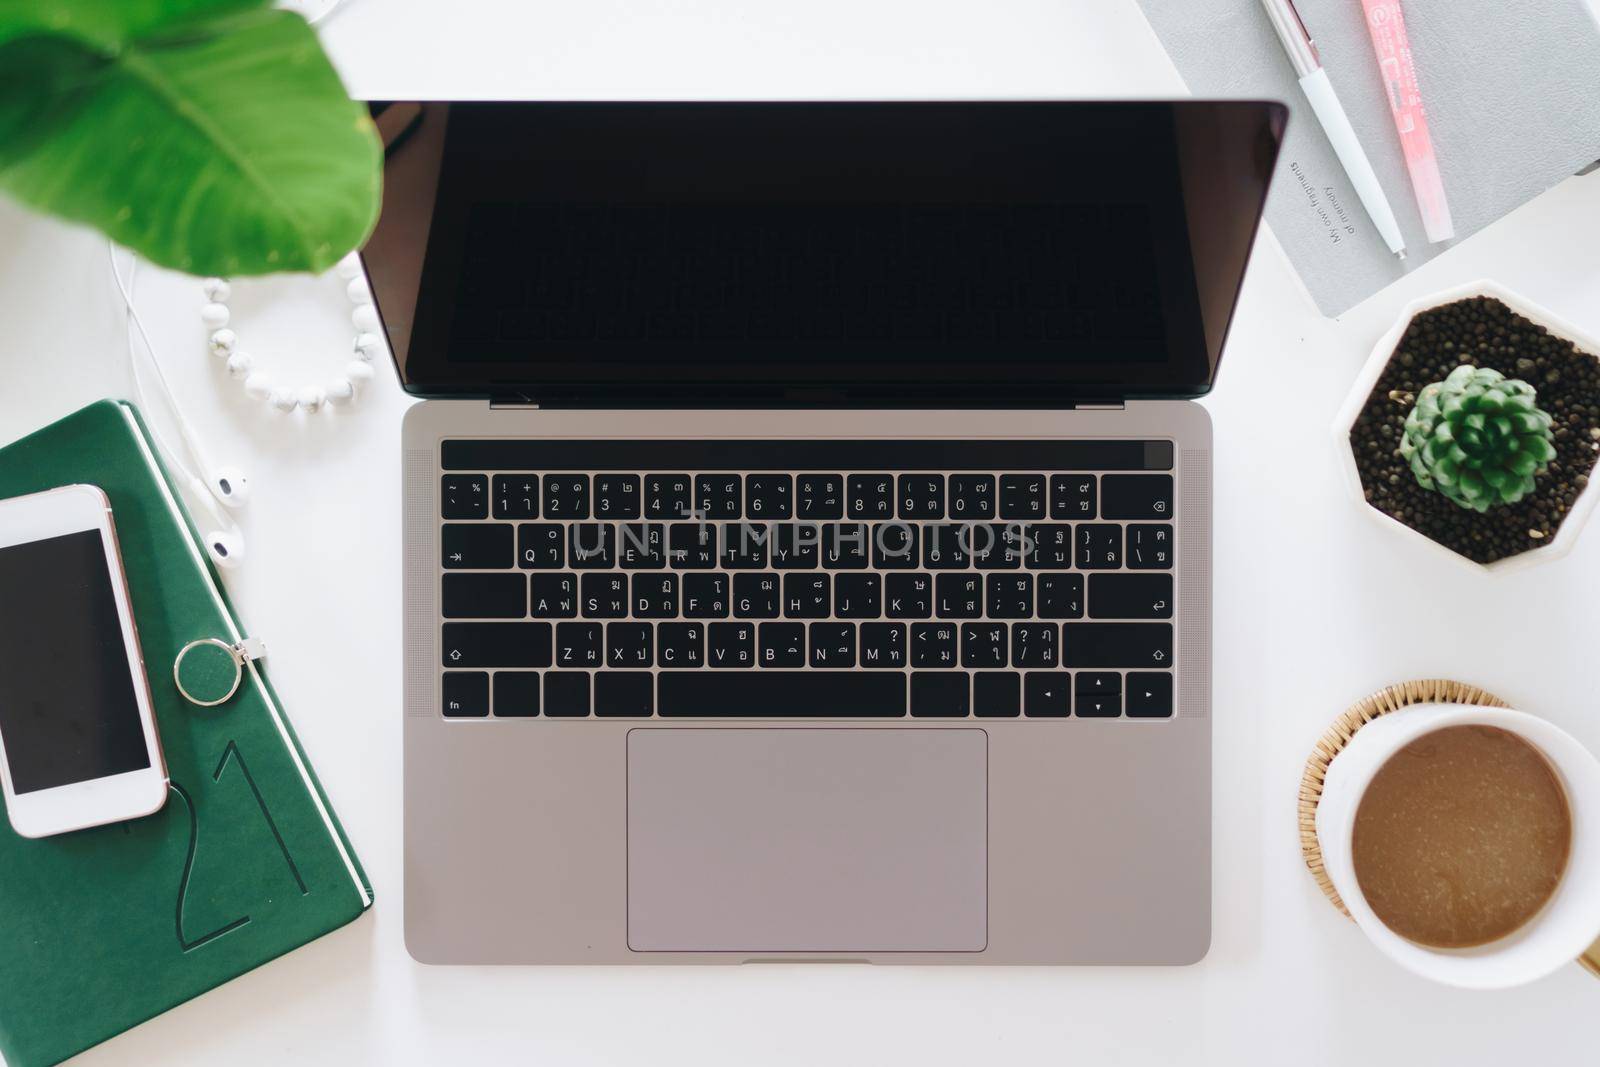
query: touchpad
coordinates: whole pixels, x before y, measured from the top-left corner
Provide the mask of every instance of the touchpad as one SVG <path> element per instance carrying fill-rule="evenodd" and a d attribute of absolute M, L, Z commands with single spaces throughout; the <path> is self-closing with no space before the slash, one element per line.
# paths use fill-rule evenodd
<path fill-rule="evenodd" d="M 977 729 L 682 728 L 632 730 L 628 736 L 628 941 L 634 951 L 818 952 L 983 951 L 987 937 L 987 734 Z"/>

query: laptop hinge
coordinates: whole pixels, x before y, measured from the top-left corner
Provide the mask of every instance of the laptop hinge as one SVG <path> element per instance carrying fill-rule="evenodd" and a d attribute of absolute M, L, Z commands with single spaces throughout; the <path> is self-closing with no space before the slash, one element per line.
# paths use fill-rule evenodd
<path fill-rule="evenodd" d="M 697 394 L 660 394 L 648 397 L 607 394 L 560 396 L 540 399 L 524 394 L 490 396 L 490 409 L 536 410 L 547 407 L 564 408 L 633 406 L 652 407 L 665 406 L 847 408 L 886 407 L 890 408 L 943 407 L 942 397 L 907 395 L 852 396 L 842 393 L 817 390 L 787 390 L 777 395 L 770 394 L 721 396 Z M 1040 404 L 1037 397 L 1031 399 L 998 397 L 969 399 L 956 407 L 996 407 L 1000 408 L 1049 407 L 1082 411 L 1123 411 L 1127 405 L 1121 401 L 1097 400 Z"/>

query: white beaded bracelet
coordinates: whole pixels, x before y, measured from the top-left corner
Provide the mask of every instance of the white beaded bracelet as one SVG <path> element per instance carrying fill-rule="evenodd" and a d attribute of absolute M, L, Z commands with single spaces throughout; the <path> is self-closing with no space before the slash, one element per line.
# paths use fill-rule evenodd
<path fill-rule="evenodd" d="M 379 317 L 373 304 L 358 254 L 352 252 L 341 260 L 336 267 L 338 276 L 346 281 L 346 293 L 353 306 L 351 317 L 356 333 L 353 345 L 354 358 L 345 366 L 343 375 L 321 385 L 307 385 L 297 390 L 278 383 L 256 365 L 252 356 L 239 348 L 237 334 L 227 326 L 231 317 L 227 303 L 232 288 L 225 278 L 209 278 L 202 284 L 207 303 L 201 308 L 200 317 L 209 332 L 209 351 L 225 361 L 229 376 L 242 381 L 245 392 L 286 414 L 301 410 L 314 415 L 326 405 L 343 406 L 355 402 L 358 386 L 374 378 L 373 359 L 384 350 Z"/>

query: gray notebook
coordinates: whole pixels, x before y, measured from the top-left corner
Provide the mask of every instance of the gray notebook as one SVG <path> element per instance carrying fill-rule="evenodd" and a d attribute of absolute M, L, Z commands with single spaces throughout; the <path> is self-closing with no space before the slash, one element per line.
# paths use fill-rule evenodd
<path fill-rule="evenodd" d="M 1309 105 L 1258 0 L 1140 0 L 1146 16 L 1195 96 L 1267 97 L 1288 102 L 1293 115 L 1265 217 L 1323 313 L 1337 315 L 1555 184 L 1600 159 L 1600 30 L 1586 0 L 1404 0 L 1403 10 L 1429 126 L 1456 232 L 1454 241 L 1428 244 L 1379 75 L 1360 0 L 1297 0 L 1298 9 L 1321 54 L 1322 62 L 1380 180 L 1406 240 L 1406 260 L 1395 259 L 1373 227 Z M 1328 205 L 1344 205 L 1343 220 Z"/>

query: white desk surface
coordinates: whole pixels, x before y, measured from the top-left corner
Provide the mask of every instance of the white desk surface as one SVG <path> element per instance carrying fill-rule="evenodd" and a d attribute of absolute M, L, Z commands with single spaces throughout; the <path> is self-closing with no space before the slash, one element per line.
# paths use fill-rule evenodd
<path fill-rule="evenodd" d="M 377 889 L 371 916 L 87 1053 L 83 1063 L 494 1062 L 693 1064 L 907 1062 L 1474 1064 L 1593 1062 L 1600 986 L 1574 966 L 1523 990 L 1477 995 L 1432 985 L 1383 960 L 1321 896 L 1299 859 L 1295 794 L 1306 752 L 1333 714 L 1371 689 L 1407 678 L 1443 675 L 1478 683 L 1556 722 L 1600 752 L 1600 708 L 1593 676 L 1600 531 L 1591 531 L 1567 559 L 1502 579 L 1473 574 L 1358 515 L 1335 467 L 1328 429 L 1358 367 L 1406 299 L 1488 275 L 1600 335 L 1600 175 L 1570 180 L 1336 321 L 1320 318 L 1269 236 L 1255 257 L 1217 389 L 1205 402 L 1216 420 L 1215 892 L 1213 949 L 1200 965 L 1178 969 L 882 968 L 816 965 L 662 969 L 434 968 L 413 963 L 402 942 L 398 432 L 407 401 L 386 364 L 358 407 L 300 424 L 248 400 L 203 349 L 195 282 L 147 271 L 139 293 L 169 375 L 217 461 L 247 467 L 256 495 L 245 516 L 251 559 L 229 582 L 246 624 L 272 644 L 272 677 Z M 722 0 L 539 2 L 354 0 L 325 25 L 325 36 L 355 95 L 372 98 L 489 97 L 1127 96 L 1183 93 L 1182 85 L 1132 0 L 813 0 L 801 5 Z M 0 204 L 0 440 L 8 440 L 104 395 L 128 393 L 120 313 L 100 240 Z M 323 379 L 348 351 L 347 304 L 335 283 L 296 278 L 236 283 L 234 321 L 247 346 L 290 378 Z"/>

